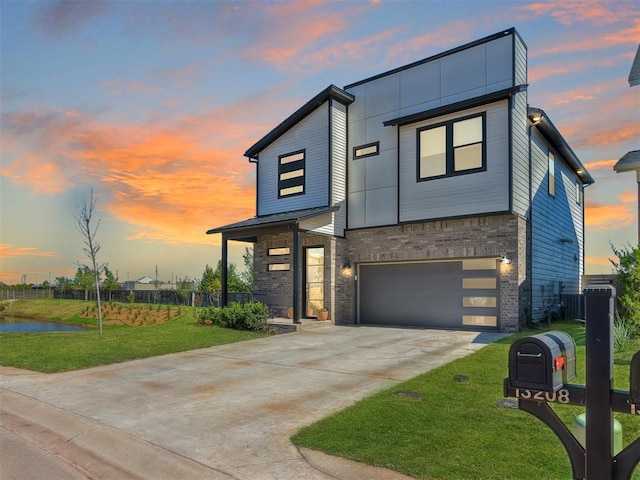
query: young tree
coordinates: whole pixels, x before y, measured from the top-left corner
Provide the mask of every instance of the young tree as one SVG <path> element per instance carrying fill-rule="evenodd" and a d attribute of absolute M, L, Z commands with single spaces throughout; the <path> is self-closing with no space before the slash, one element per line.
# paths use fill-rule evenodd
<path fill-rule="evenodd" d="M 95 287 L 95 278 L 94 274 L 88 266 L 83 265 L 78 267 L 73 283 L 74 289 L 84 291 L 84 299 L 86 302 L 89 298 L 88 292 L 93 290 Z"/>
<path fill-rule="evenodd" d="M 621 310 L 621 316 L 625 321 L 628 327 L 636 334 L 640 333 L 640 247 L 636 246 L 626 245 L 619 249 L 611 245 L 614 253 L 618 258 L 618 262 L 610 260 L 616 271 L 622 290 L 621 294 L 617 291 Z"/>
<path fill-rule="evenodd" d="M 97 255 L 100 249 L 100 244 L 96 241 L 96 236 L 100 223 L 99 219 L 94 228 L 92 225 L 93 216 L 96 205 L 96 199 L 91 188 L 89 196 L 83 196 L 82 202 L 76 215 L 75 216 L 77 227 L 83 238 L 85 247 L 83 249 L 87 256 L 90 258 L 92 266 L 92 272 L 94 276 L 97 296 L 97 300 L 99 319 L 99 334 L 101 338 L 103 333 L 102 322 L 102 315 L 99 286 L 100 276 L 102 271 L 106 264 L 98 264 Z"/>
<path fill-rule="evenodd" d="M 55 277 L 55 289 L 59 291 L 60 298 L 63 298 L 65 292 L 71 290 L 73 284 L 73 280 L 67 277 Z"/>
<path fill-rule="evenodd" d="M 103 289 L 107 291 L 109 296 L 109 301 L 111 301 L 112 293 L 116 291 L 120 288 L 120 284 L 117 276 L 112 273 L 106 265 L 104 268 L 104 275 L 105 277 L 103 283 Z"/>
<path fill-rule="evenodd" d="M 245 246 L 245 253 L 243 254 L 243 258 L 245 270 L 242 274 L 242 278 L 246 285 L 248 293 L 249 292 L 253 291 L 254 275 L 254 269 L 253 250 Z"/>

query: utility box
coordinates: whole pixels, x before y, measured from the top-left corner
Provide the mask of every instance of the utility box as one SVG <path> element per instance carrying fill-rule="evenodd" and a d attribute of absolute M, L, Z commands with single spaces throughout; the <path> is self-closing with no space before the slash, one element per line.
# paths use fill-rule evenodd
<path fill-rule="evenodd" d="M 572 337 L 561 331 L 554 331 L 527 337 L 523 337 L 512 344 L 509 354 L 509 383 L 515 388 L 554 392 L 558 390 L 567 382 L 576 377 L 576 349 L 575 342 Z"/>
<path fill-rule="evenodd" d="M 640 351 L 637 351 L 632 358 L 630 368 L 630 399 L 632 404 L 640 405 Z"/>

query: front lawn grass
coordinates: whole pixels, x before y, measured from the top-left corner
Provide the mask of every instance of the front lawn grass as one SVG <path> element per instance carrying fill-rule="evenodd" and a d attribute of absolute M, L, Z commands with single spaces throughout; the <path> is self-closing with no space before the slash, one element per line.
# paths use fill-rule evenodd
<path fill-rule="evenodd" d="M 519 410 L 497 406 L 496 402 L 503 398 L 502 390 L 503 380 L 507 375 L 509 346 L 517 337 L 544 331 L 540 329 L 519 334 L 490 345 L 475 353 L 367 398 L 336 414 L 301 430 L 292 439 L 294 444 L 373 465 L 386 467 L 417 478 L 433 480 L 467 480 L 476 479 L 499 480 L 536 479 L 559 480 L 572 478 L 571 466 L 562 444 L 547 426 L 531 415 Z M 570 383 L 584 384 L 584 327 L 576 324 L 552 324 L 552 329 L 564 330 L 576 339 L 579 377 Z M 616 414 L 623 427 L 624 447 L 640 435 L 640 416 Z M 629 365 L 615 365 L 615 388 L 628 390 Z M 576 407 L 559 405 L 553 408 L 569 427 L 580 410 Z M 636 469 L 633 479 L 640 479 L 640 469 Z M 460 382 L 455 377 L 462 375 L 469 378 Z"/>
<path fill-rule="evenodd" d="M 79 369 L 201 348 L 262 337 L 265 334 L 199 325 L 194 318 L 190 309 L 182 308 L 183 316 L 155 325 L 133 327 L 126 325 L 104 327 L 103 337 L 99 338 L 98 329 L 79 332 L 23 333 L 0 334 L 0 365 L 8 366 L 48 373 Z M 78 312 L 84 308 L 82 301 L 48 300 L 42 301 L 26 300 L 21 302 L 37 302 L 36 305 L 23 304 L 21 308 L 12 308 L 5 310 L 14 315 L 18 310 L 23 314 L 30 313 L 34 317 L 62 320 L 66 319 L 69 323 L 80 323 L 97 325 L 97 319 L 78 318 Z M 63 302 L 58 308 L 57 302 Z"/>

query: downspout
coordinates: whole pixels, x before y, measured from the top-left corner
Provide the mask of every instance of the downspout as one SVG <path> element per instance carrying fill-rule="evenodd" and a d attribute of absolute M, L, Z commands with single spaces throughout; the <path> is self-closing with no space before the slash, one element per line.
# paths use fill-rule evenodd
<path fill-rule="evenodd" d="M 529 219 L 529 230 L 527 236 L 527 274 L 529 281 L 528 303 L 529 317 L 528 322 L 533 324 L 533 270 L 532 266 L 533 254 L 532 250 L 533 240 L 533 206 L 532 183 L 532 149 L 531 145 L 532 139 L 532 131 L 533 125 L 528 118 L 527 120 L 528 126 L 527 130 L 528 132 L 528 187 Z"/>

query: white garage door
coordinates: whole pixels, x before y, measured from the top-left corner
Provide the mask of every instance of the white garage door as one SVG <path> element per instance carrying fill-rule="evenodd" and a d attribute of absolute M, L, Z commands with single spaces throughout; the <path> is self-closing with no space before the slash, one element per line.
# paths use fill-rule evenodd
<path fill-rule="evenodd" d="M 495 257 L 442 262 L 388 263 L 362 264 L 358 265 L 358 318 L 360 324 L 370 324 L 429 327 L 459 329 L 498 328 L 499 292 L 498 271 L 498 263 Z"/>

